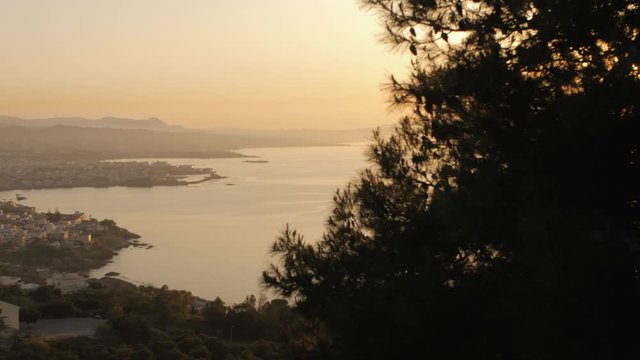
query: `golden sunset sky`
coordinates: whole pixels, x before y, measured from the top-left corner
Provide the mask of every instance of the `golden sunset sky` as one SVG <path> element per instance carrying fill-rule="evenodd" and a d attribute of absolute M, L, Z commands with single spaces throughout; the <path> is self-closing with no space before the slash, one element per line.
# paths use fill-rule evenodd
<path fill-rule="evenodd" d="M 382 29 L 375 14 L 361 10 L 355 0 L 0 0 L 0 114 L 29 118 L 67 116 L 97 117 L 110 116 L 141 118 L 158 117 L 169 123 L 193 127 L 285 128 L 350 128 L 378 126 L 395 121 L 400 115 L 388 111 L 387 94 L 381 89 L 389 75 L 406 73 L 407 54 L 394 53 L 378 41 Z"/>

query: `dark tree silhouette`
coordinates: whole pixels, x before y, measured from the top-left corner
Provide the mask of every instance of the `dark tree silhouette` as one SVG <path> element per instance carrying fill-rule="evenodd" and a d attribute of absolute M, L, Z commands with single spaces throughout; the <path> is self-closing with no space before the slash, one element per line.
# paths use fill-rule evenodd
<path fill-rule="evenodd" d="M 21 322 L 25 322 L 29 328 L 31 324 L 35 323 L 41 318 L 41 314 L 36 307 L 22 307 L 20 308 L 19 309 L 19 317 Z"/>
<path fill-rule="evenodd" d="M 363 5 L 378 12 L 386 28 L 386 41 L 413 54 L 412 71 L 407 80 L 392 79 L 390 87 L 393 103 L 411 110 L 387 139 L 378 134 L 369 154 L 372 165 L 353 184 L 337 193 L 324 237 L 314 245 L 304 241 L 301 235 L 287 228 L 273 246 L 273 253 L 282 260 L 263 274 L 264 283 L 284 296 L 293 297 L 301 314 L 322 321 L 331 332 L 333 358 L 358 359 L 399 358 L 406 354 L 420 354 L 420 358 L 556 359 L 561 358 L 640 358 L 634 329 L 639 321 L 640 177 L 640 7 L 636 1 L 596 0 L 365 0 Z"/>

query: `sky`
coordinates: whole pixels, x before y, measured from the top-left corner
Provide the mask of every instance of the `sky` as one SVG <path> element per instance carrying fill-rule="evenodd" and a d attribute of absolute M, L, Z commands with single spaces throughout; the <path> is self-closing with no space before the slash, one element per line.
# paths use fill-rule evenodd
<path fill-rule="evenodd" d="M 372 127 L 395 122 L 400 115 L 389 110 L 387 95 L 382 89 L 390 74 L 401 75 L 407 72 L 408 55 L 392 51 L 378 40 L 383 30 L 375 13 L 365 11 L 353 0 L 0 0 L 0 114 L 29 118 L 77 116 L 95 118 L 110 116 L 141 118 L 157 117 L 171 124 L 200 128 L 226 127 L 291 129 L 296 128 L 349 128 Z"/>

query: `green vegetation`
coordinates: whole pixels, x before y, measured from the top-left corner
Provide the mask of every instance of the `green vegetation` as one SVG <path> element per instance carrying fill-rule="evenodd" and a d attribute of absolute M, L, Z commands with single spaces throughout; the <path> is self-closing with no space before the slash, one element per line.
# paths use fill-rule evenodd
<path fill-rule="evenodd" d="M 15 289 L 2 289 L 1 299 L 23 306 L 27 317 L 98 316 L 108 320 L 96 338 L 45 342 L 23 339 L 0 355 L 12 359 L 458 359 L 640 359 L 635 330 L 640 318 L 640 151 L 638 139 L 640 124 L 640 7 L 635 0 L 564 0 L 362 0 L 365 5 L 379 12 L 388 32 L 387 41 L 413 53 L 413 70 L 407 81 L 393 79 L 390 87 L 394 103 L 411 110 L 387 139 L 378 134 L 369 154 L 372 165 L 351 185 L 337 193 L 324 238 L 309 245 L 297 231 L 287 228 L 271 249 L 281 262 L 263 273 L 264 284 L 290 300 L 259 301 L 252 297 L 229 307 L 219 298 L 199 309 L 189 292 L 119 285 L 115 279 L 95 283 L 90 289 L 64 297 L 47 287 L 26 295 Z"/>
<path fill-rule="evenodd" d="M 634 328 L 640 319 L 640 150 L 638 138 L 640 127 L 640 7 L 636 1 L 564 0 L 553 1 L 367 0 L 361 3 L 379 12 L 388 32 L 386 39 L 395 46 L 408 49 L 413 55 L 412 72 L 407 80 L 393 79 L 390 88 L 394 103 L 411 111 L 388 139 L 378 136 L 370 151 L 371 166 L 349 187 L 337 193 L 325 236 L 315 244 L 306 243 L 300 234 L 287 228 L 272 249 L 282 261 L 264 273 L 265 284 L 294 301 L 301 314 L 326 326 L 332 342 L 325 359 L 387 359 L 410 358 L 447 359 L 640 359 Z"/>
<path fill-rule="evenodd" d="M 284 300 L 258 301 L 252 295 L 240 304 L 226 305 L 221 299 L 205 304 L 187 292 L 171 290 L 166 288 L 138 287 L 113 279 L 93 281 L 89 289 L 72 294 L 62 295 L 52 287 L 42 287 L 30 293 L 24 293 L 16 287 L 0 288 L 0 299 L 21 306 L 21 320 L 32 323 L 41 318 L 89 317 L 107 319 L 106 324 L 99 329 L 95 338 L 80 338 L 45 341 L 35 338 L 20 336 L 11 349 L 0 350 L 0 358 L 15 359 L 225 359 L 296 359 L 305 345 L 304 338 L 300 335 L 307 326 Z"/>

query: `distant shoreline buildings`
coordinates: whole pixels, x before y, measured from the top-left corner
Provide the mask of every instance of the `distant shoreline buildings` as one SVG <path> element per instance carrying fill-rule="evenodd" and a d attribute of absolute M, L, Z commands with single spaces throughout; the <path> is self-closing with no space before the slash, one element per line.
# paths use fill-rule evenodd
<path fill-rule="evenodd" d="M 0 201 L 0 246 L 7 247 L 19 248 L 32 244 L 47 245 L 55 247 L 77 247 L 91 244 L 93 234 L 103 232 L 108 229 L 96 220 L 89 218 L 79 211 L 72 214 L 50 213 L 37 213 L 35 208 L 18 204 L 13 201 Z"/>
<path fill-rule="evenodd" d="M 14 160 L 16 161 L 2 161 L 3 170 L 0 174 L 0 191 L 54 188 L 126 186 L 132 187 L 171 186 L 187 185 L 222 178 L 214 170 L 207 168 L 197 168 L 190 165 L 174 165 L 161 161 L 152 162 L 140 161 L 89 161 L 39 162 Z M 203 179 L 192 181 L 186 181 L 186 176 L 201 175 Z"/>

